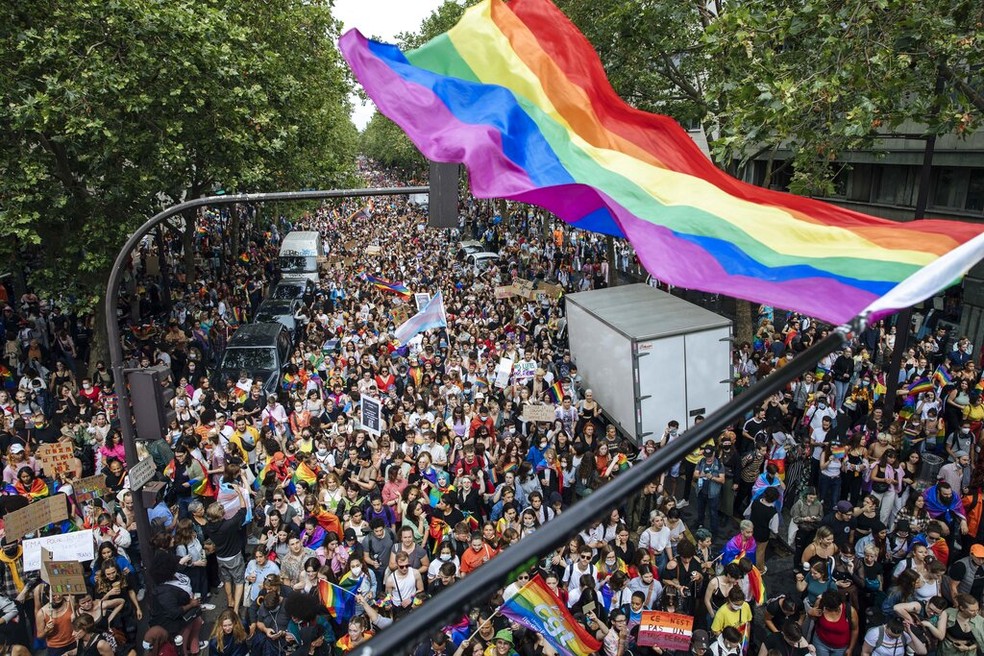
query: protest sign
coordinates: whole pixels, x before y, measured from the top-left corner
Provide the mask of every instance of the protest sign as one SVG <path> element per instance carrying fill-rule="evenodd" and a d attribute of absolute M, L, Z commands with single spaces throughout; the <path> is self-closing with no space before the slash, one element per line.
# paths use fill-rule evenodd
<path fill-rule="evenodd" d="M 147 458 L 140 461 L 130 469 L 128 475 L 130 490 L 138 490 L 153 478 L 157 470 L 154 462 L 152 458 Z"/>
<path fill-rule="evenodd" d="M 553 422 L 556 417 L 554 405 L 540 405 L 526 404 L 523 409 L 522 416 L 522 421 L 545 422 Z"/>
<path fill-rule="evenodd" d="M 534 377 L 536 369 L 538 368 L 537 362 L 532 361 L 521 360 L 514 365 L 515 378 L 518 383 L 523 383 Z"/>
<path fill-rule="evenodd" d="M 504 389 L 508 384 L 509 377 L 511 373 L 513 365 L 513 361 L 511 358 L 503 357 L 500 361 L 495 372 L 494 386 L 500 389 Z"/>
<path fill-rule="evenodd" d="M 532 281 L 520 279 L 513 280 L 512 286 L 515 294 L 528 299 L 534 298 L 534 284 Z"/>
<path fill-rule="evenodd" d="M 371 255 L 378 255 L 381 251 L 381 247 L 378 245 L 369 245 L 366 250 L 366 254 Z"/>
<path fill-rule="evenodd" d="M 514 287 L 511 285 L 506 285 L 504 286 L 496 286 L 494 293 L 496 299 L 504 299 L 512 297 L 516 293 Z"/>
<path fill-rule="evenodd" d="M 394 307 L 392 311 L 394 325 L 398 327 L 404 323 L 409 319 L 409 314 L 405 306 L 400 306 L 398 307 Z"/>
<path fill-rule="evenodd" d="M 9 541 L 22 538 L 26 535 L 52 523 L 60 522 L 68 519 L 67 497 L 61 494 L 56 494 L 45 498 L 36 500 L 24 508 L 8 513 L 5 518 L 5 538 Z"/>
<path fill-rule="evenodd" d="M 87 590 L 82 563 L 75 561 L 58 561 L 54 560 L 52 552 L 42 547 L 41 554 L 41 579 L 50 586 L 50 593 L 64 595 L 86 594 Z"/>
<path fill-rule="evenodd" d="M 638 645 L 659 647 L 663 650 L 684 651 L 689 650 L 692 635 L 693 617 L 681 614 L 652 611 L 643 611 L 639 627 Z"/>
<path fill-rule="evenodd" d="M 46 548 L 52 552 L 54 561 L 73 561 L 83 563 L 94 559 L 94 539 L 92 529 L 74 532 L 54 535 L 23 541 L 23 568 L 25 572 L 37 571 L 41 570 L 41 549 Z"/>
<path fill-rule="evenodd" d="M 414 299 L 418 312 L 422 311 L 429 301 L 431 297 L 429 293 L 425 292 L 419 293 L 414 293 Z"/>
<path fill-rule="evenodd" d="M 82 506 L 96 498 L 101 498 L 109 493 L 105 483 L 106 476 L 102 473 L 77 480 L 73 484 L 76 500 Z M 152 462 L 152 459 L 147 459 Z"/>
<path fill-rule="evenodd" d="M 537 291 L 543 292 L 548 299 L 557 299 L 563 294 L 563 288 L 559 285 L 541 282 Z"/>
<path fill-rule="evenodd" d="M 51 476 L 73 470 L 74 448 L 72 442 L 57 442 L 55 443 L 42 444 L 37 451 L 37 455 L 41 462 L 42 468 L 46 475 Z"/>
<path fill-rule="evenodd" d="M 362 396 L 360 407 L 360 422 L 363 428 L 372 434 L 377 436 L 381 434 L 382 426 L 381 407 L 381 403 L 379 399 L 366 396 Z"/>

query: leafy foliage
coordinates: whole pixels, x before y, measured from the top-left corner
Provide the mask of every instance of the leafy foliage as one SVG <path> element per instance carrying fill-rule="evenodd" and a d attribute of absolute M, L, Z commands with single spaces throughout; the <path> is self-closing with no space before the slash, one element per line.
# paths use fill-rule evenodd
<path fill-rule="evenodd" d="M 219 184 L 229 192 L 321 186 L 346 183 L 358 136 L 348 117 L 348 79 L 334 44 L 338 31 L 327 0 L 273 0 L 263 3 L 229 0 L 159 2 L 155 0 L 80 0 L 70 3 L 41 0 L 29 3 L 6 3 L 0 13 L 0 63 L 6 75 L 0 76 L 0 120 L 6 128 L 0 135 L 0 255 L 12 258 L 25 246 L 35 246 L 42 266 L 32 273 L 31 282 L 42 291 L 71 294 L 79 305 L 91 305 L 99 295 L 111 262 L 127 235 L 150 214 L 183 198 L 203 195 Z"/>

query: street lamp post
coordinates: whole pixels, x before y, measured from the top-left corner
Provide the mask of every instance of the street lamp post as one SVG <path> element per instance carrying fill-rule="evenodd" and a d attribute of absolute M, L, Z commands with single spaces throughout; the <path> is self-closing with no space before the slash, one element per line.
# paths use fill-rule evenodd
<path fill-rule="evenodd" d="M 428 193 L 430 187 L 424 186 L 339 190 L 322 190 L 230 195 L 198 198 L 175 205 L 162 211 L 151 218 L 129 237 L 117 256 L 109 276 L 104 307 L 111 369 L 113 373 L 115 392 L 119 400 L 119 417 L 128 470 L 135 466 L 139 460 L 136 448 L 135 431 L 125 375 L 123 350 L 118 316 L 118 296 L 124 270 L 133 252 L 145 236 L 166 220 L 185 211 L 207 206 L 212 206 L 279 201 L 294 202 L 335 198 L 348 198 L 372 196 L 386 196 Z M 150 541 L 150 523 L 140 490 L 131 490 L 136 520 L 140 551 L 145 568 L 151 564 L 152 552 Z M 147 576 L 148 584 L 153 584 Z"/>

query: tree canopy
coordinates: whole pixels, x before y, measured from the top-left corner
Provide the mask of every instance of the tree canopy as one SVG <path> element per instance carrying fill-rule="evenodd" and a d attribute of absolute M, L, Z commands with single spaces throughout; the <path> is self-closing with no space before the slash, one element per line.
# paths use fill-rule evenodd
<path fill-rule="evenodd" d="M 345 184 L 353 166 L 357 134 L 349 118 L 349 79 L 335 44 L 339 30 L 327 0 L 272 0 L 264 3 L 230 0 L 160 2 L 156 0 L 41 2 L 6 4 L 0 14 L 0 62 L 5 73 L 0 79 L 0 120 L 4 125 L 0 154 L 0 253 L 10 261 L 27 249 L 33 250 L 41 265 L 31 272 L 31 285 L 43 292 L 65 294 L 85 306 L 98 298 L 113 258 L 128 234 L 162 206 L 209 193 L 218 185 L 229 191 L 260 191 Z"/>

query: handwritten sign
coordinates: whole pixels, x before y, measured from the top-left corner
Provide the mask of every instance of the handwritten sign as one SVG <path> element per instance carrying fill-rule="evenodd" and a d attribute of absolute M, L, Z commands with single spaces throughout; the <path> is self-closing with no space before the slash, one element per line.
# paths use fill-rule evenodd
<path fill-rule="evenodd" d="M 26 535 L 52 523 L 60 522 L 68 519 L 67 497 L 61 494 L 55 494 L 48 497 L 34 501 L 24 508 L 8 513 L 5 518 L 5 537 L 8 542 L 22 538 Z"/>
<path fill-rule="evenodd" d="M 518 383 L 523 383 L 534 377 L 538 364 L 534 361 L 521 360 L 515 364 L 515 378 Z"/>
<path fill-rule="evenodd" d="M 421 292 L 419 293 L 414 293 L 414 299 L 418 312 L 423 310 L 423 309 L 427 304 L 430 300 L 431 297 L 429 293 L 425 292 Z"/>
<path fill-rule="evenodd" d="M 94 539 L 92 529 L 68 533 L 53 535 L 23 541 L 23 568 L 25 572 L 37 571 L 41 570 L 41 549 L 45 548 L 52 552 L 54 561 L 73 561 L 83 563 L 94 559 Z"/>
<path fill-rule="evenodd" d="M 392 311 L 393 321 L 395 326 L 399 326 L 406 322 L 409 318 L 409 314 L 405 306 L 398 307 L 394 307 Z"/>
<path fill-rule="evenodd" d="M 57 443 L 44 444 L 39 447 L 37 454 L 41 461 L 43 470 L 49 477 L 74 470 L 74 450 L 71 442 L 55 442 Z"/>
<path fill-rule="evenodd" d="M 381 434 L 382 428 L 381 403 L 379 399 L 366 396 L 362 396 L 360 407 L 360 422 L 363 428 L 372 434 L 377 436 Z"/>
<path fill-rule="evenodd" d="M 553 422 L 556 417 L 555 408 L 551 405 L 538 405 L 528 404 L 523 407 L 522 416 L 522 421 L 533 422 Z"/>
<path fill-rule="evenodd" d="M 378 245 L 371 245 L 366 248 L 366 254 L 371 255 L 378 255 L 381 251 L 381 247 Z"/>
<path fill-rule="evenodd" d="M 515 291 L 512 285 L 496 286 L 494 292 L 494 297 L 497 299 L 506 299 L 510 298 L 515 295 Z"/>
<path fill-rule="evenodd" d="M 146 483 L 153 479 L 156 472 L 156 467 L 152 458 L 147 458 L 140 461 L 129 470 L 128 474 L 129 486 L 131 490 L 138 490 L 143 487 Z"/>
<path fill-rule="evenodd" d="M 77 480 L 73 484 L 75 494 L 77 502 L 81 505 L 91 502 L 93 499 L 102 497 L 109 493 L 105 483 L 106 476 L 102 473 Z"/>
<path fill-rule="evenodd" d="M 73 561 L 54 561 L 52 552 L 42 547 L 41 554 L 41 579 L 48 584 L 52 594 L 69 595 L 83 594 L 87 592 L 82 562 Z"/>
<path fill-rule="evenodd" d="M 494 385 L 496 388 L 503 389 L 508 385 L 509 377 L 513 367 L 513 359 L 506 357 L 502 357 L 495 371 Z"/>
<path fill-rule="evenodd" d="M 520 279 L 514 280 L 512 285 L 515 294 L 524 298 L 531 299 L 535 297 L 534 290 L 534 284 L 532 281 Z"/>
<path fill-rule="evenodd" d="M 689 650 L 692 635 L 693 617 L 687 615 L 654 611 L 643 611 L 639 627 L 638 646 L 654 646 L 665 650 L 684 651 Z"/>
<path fill-rule="evenodd" d="M 548 299 L 558 299 L 563 293 L 563 289 L 560 285 L 547 283 L 540 283 L 538 291 L 543 292 Z"/>

